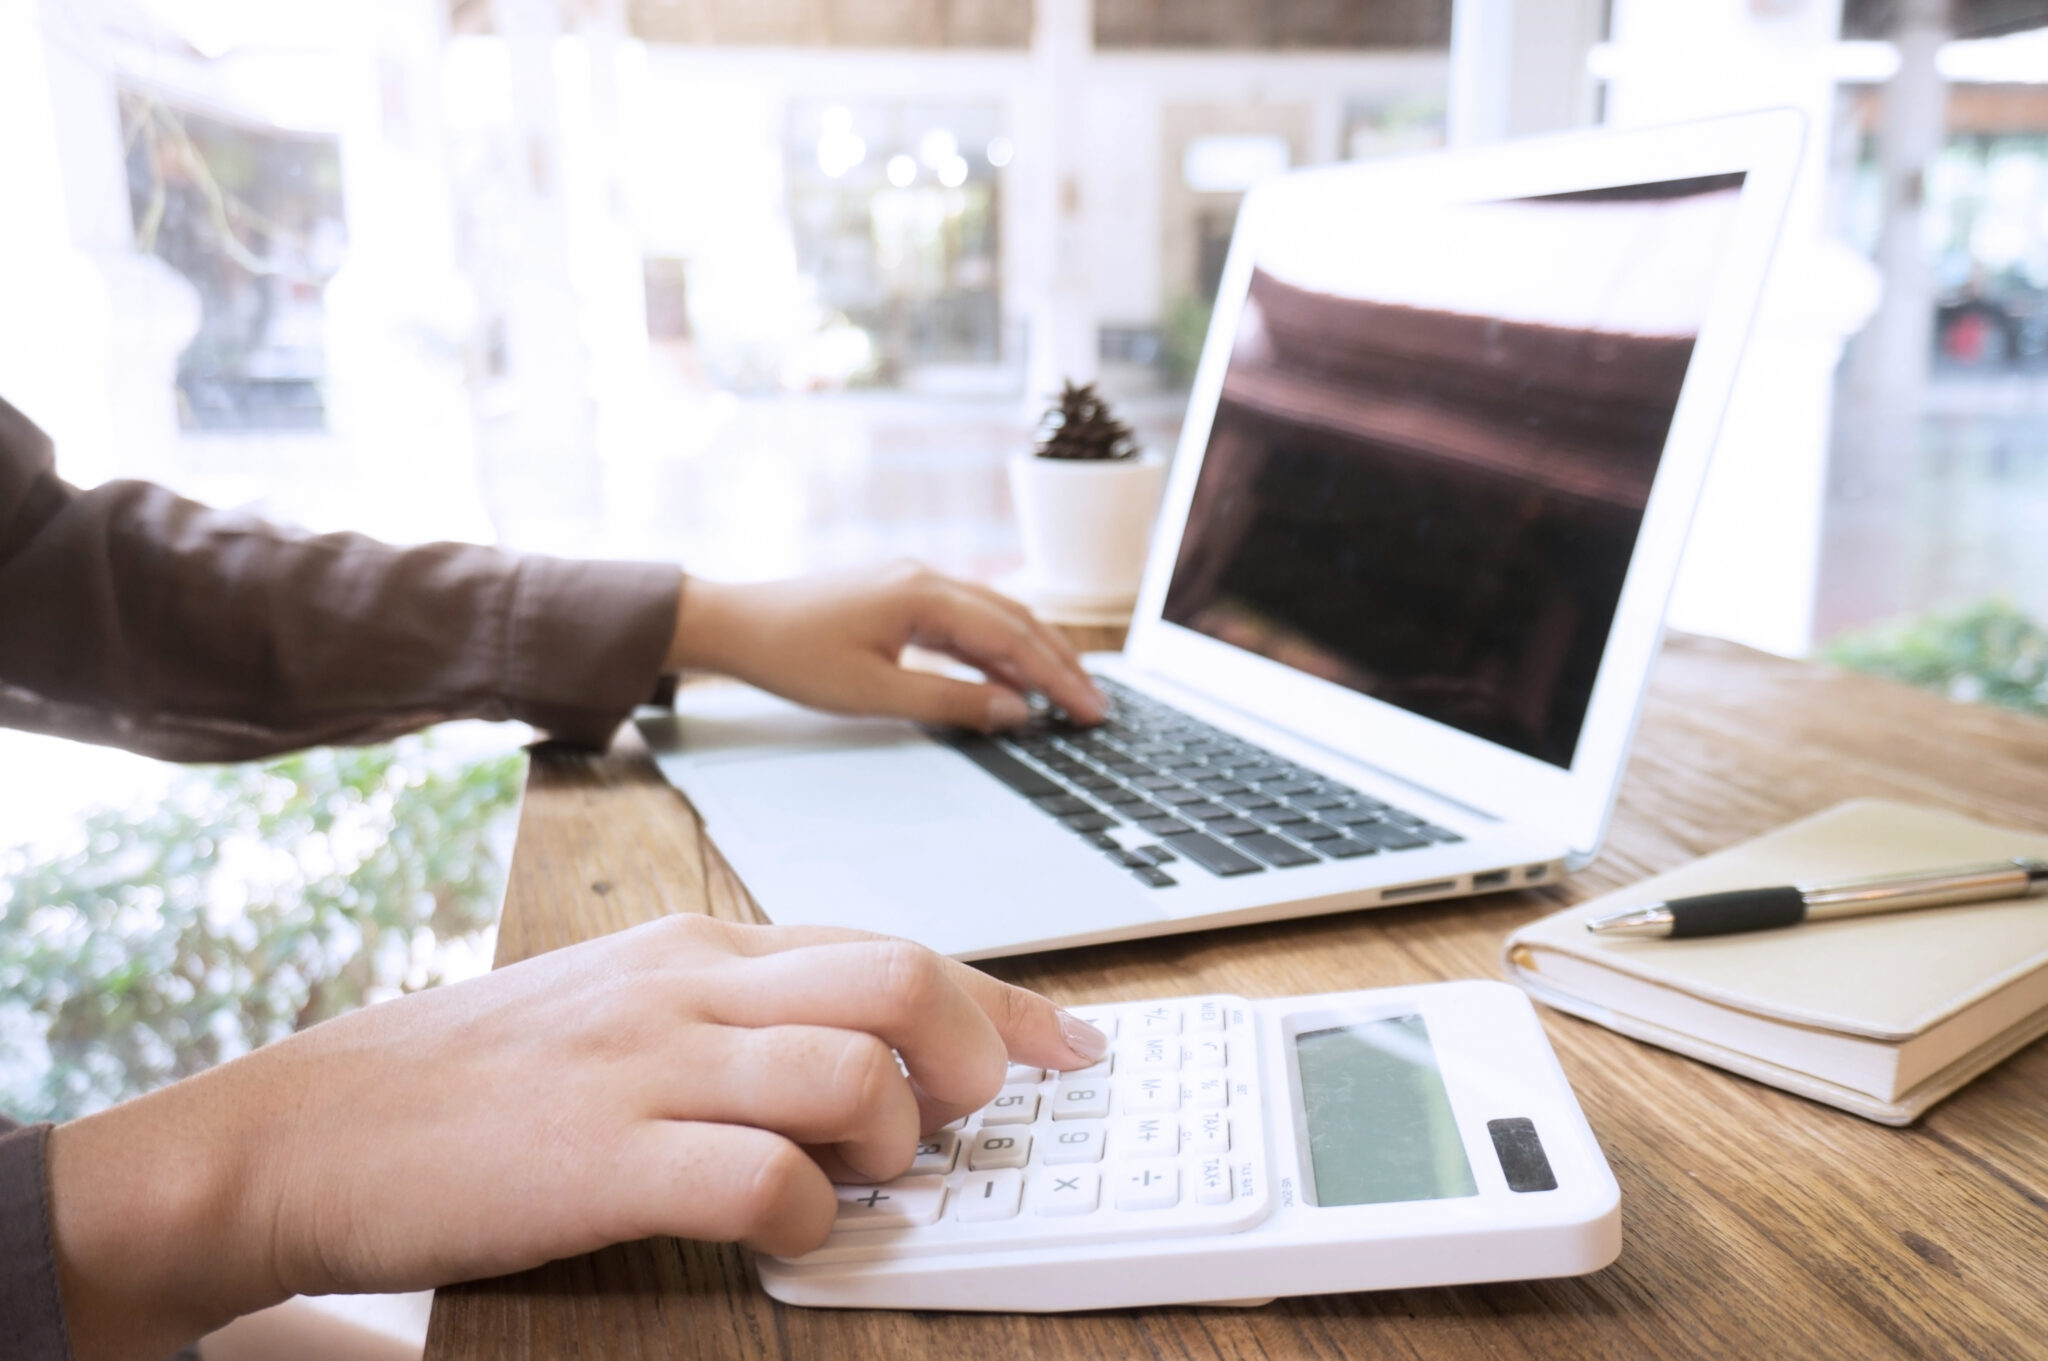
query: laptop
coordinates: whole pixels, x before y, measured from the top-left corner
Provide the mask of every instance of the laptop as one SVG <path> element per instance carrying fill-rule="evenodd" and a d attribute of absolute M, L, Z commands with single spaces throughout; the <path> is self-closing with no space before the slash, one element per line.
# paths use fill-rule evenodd
<path fill-rule="evenodd" d="M 1797 113 L 1774 111 L 1662 128 L 1551 138 L 1286 175 L 1248 194 L 1237 225 L 1125 650 L 1086 658 L 1115 705 L 1108 723 L 1084 729 L 1046 712 L 1021 731 L 993 737 L 815 714 L 740 685 L 685 687 L 675 712 L 642 720 L 661 772 L 691 799 L 721 850 L 773 922 L 840 924 L 908 937 L 965 960 L 1553 883 L 1596 853 L 1612 806 L 1685 539 L 1794 177 L 1803 132 Z"/>

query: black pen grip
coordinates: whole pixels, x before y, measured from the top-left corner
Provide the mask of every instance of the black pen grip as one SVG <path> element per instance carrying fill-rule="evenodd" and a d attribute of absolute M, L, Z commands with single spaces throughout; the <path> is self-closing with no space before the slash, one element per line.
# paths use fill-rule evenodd
<path fill-rule="evenodd" d="M 1700 895 L 1669 900 L 1665 906 L 1672 912 L 1671 938 L 1698 937 L 1769 929 L 1797 924 L 1805 919 L 1805 899 L 1798 888 L 1786 886 Z"/>

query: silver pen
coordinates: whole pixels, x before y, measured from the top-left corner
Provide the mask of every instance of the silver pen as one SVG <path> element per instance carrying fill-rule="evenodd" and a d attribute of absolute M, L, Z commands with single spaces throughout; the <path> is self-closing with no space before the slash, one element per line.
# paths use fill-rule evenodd
<path fill-rule="evenodd" d="M 1736 933 L 1794 925 L 1808 921 L 2048 894 L 2048 860 L 2018 857 L 1988 864 L 1876 877 L 1831 884 L 1771 887 L 1683 897 L 1594 917 L 1585 922 L 1588 932 L 1617 937 L 1682 938 Z"/>

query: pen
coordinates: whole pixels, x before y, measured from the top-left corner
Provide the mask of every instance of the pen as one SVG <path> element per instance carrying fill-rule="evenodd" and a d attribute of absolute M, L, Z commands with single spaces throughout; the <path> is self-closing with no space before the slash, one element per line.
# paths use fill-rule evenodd
<path fill-rule="evenodd" d="M 1682 938 L 1736 933 L 1794 925 L 1806 921 L 2048 894 L 2048 859 L 2015 858 L 1988 864 L 1877 877 L 1817 886 L 1781 886 L 1689 896 L 1601 915 L 1585 922 L 1589 933 L 1618 937 Z"/>

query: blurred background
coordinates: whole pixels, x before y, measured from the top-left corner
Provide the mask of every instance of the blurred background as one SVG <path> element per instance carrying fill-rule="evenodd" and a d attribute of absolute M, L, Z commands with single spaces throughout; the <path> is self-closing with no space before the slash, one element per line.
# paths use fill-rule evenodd
<path fill-rule="evenodd" d="M 807 0 L 0 0 L 0 392 L 53 433 L 73 484 L 137 476 L 314 529 L 355 528 L 401 542 L 453 537 L 548 553 L 669 560 L 714 577 L 757 578 L 911 553 L 947 570 L 993 578 L 1019 561 L 1002 467 L 1063 377 L 1097 380 L 1151 447 L 1171 451 L 1239 201 L 1252 184 L 1291 168 L 1533 134 L 1794 105 L 1810 125 L 1800 187 L 1673 606 L 1673 626 L 1900 675 L 1956 696 L 2048 711 L 2048 303 L 2048 4 L 2033 0 Z M 520 773 L 519 732 L 462 724 L 401 745 L 199 772 L 17 734 L 0 734 L 0 1103 L 30 1118 L 88 1111 L 362 1002 L 485 968 Z"/>

